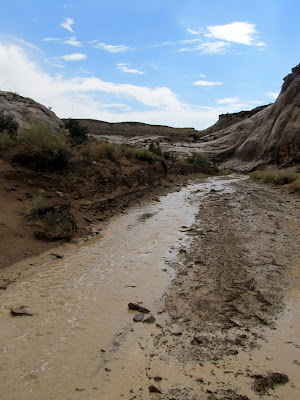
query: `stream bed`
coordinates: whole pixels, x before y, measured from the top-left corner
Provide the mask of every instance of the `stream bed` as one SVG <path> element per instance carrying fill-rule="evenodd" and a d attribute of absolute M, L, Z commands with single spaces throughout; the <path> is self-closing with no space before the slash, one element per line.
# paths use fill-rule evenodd
<path fill-rule="evenodd" d="M 0 382 L 0 399 L 16 400 L 60 399 L 64 400 L 89 399 L 114 400 L 118 398 L 131 399 L 137 398 L 146 399 L 154 397 L 147 392 L 134 394 L 140 384 L 147 388 L 147 379 L 153 379 L 153 372 L 145 376 L 144 372 L 150 365 L 143 355 L 148 336 L 155 337 L 169 318 L 168 313 L 162 311 L 163 297 L 175 276 L 175 271 L 171 266 L 178 258 L 178 251 L 184 247 L 188 248 L 193 238 L 189 229 L 193 225 L 200 206 L 205 204 L 206 198 L 212 193 L 233 194 L 235 189 L 232 183 L 248 179 L 244 176 L 232 175 L 228 177 L 213 177 L 192 182 L 167 195 L 131 208 L 123 215 L 114 218 L 100 234 L 80 248 L 67 254 L 61 259 L 46 263 L 18 282 L 9 286 L 0 296 Z M 127 308 L 129 302 L 139 303 L 151 310 L 151 314 L 155 315 L 157 324 L 133 323 L 134 312 Z M 179 373 L 182 385 L 190 386 L 188 370 L 194 370 L 196 366 L 188 363 L 184 366 L 174 361 L 166 373 L 171 381 Z M 10 313 L 11 307 L 27 306 L 32 315 L 13 317 Z M 168 358 L 164 356 L 158 362 L 157 373 L 162 374 Z M 227 361 L 228 367 L 235 362 Z"/>

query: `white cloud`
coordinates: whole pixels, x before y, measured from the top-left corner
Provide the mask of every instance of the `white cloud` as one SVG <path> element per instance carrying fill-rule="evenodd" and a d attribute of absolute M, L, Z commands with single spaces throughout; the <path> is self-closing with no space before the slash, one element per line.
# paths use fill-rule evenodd
<path fill-rule="evenodd" d="M 59 38 L 53 38 L 47 37 L 49 38 L 43 38 L 42 40 L 47 42 L 56 41 L 60 41 L 63 39 Z"/>
<path fill-rule="evenodd" d="M 166 87 L 161 87 L 151 88 L 126 84 L 121 84 L 104 81 L 96 77 L 87 77 L 89 78 L 78 77 L 66 79 L 59 75 L 53 76 L 44 72 L 34 63 L 30 61 L 23 49 L 15 45 L 6 45 L 0 44 L 0 87 L 4 90 L 16 90 L 26 96 L 30 96 L 37 100 L 47 104 L 52 100 L 52 105 L 59 103 L 62 98 L 72 104 L 76 101 L 76 96 L 93 92 L 100 92 L 134 100 L 146 106 L 157 108 L 167 108 L 177 110 L 183 106 L 179 101 L 176 94 Z"/>
<path fill-rule="evenodd" d="M 234 104 L 238 102 L 239 100 L 239 98 L 237 97 L 228 97 L 226 98 L 217 100 L 217 103 L 220 104 Z"/>
<path fill-rule="evenodd" d="M 254 24 L 236 21 L 231 23 L 222 25 L 208 26 L 205 31 L 200 28 L 197 30 L 187 29 L 188 32 L 194 35 L 198 35 L 200 38 L 183 40 L 181 43 L 191 44 L 190 46 L 180 49 L 180 51 L 200 51 L 200 54 L 221 54 L 226 53 L 233 43 L 256 46 L 262 50 L 266 43 L 257 40 L 258 33 Z M 200 44 L 192 47 L 197 41 L 204 42 Z M 206 38 L 209 38 L 209 42 Z"/>
<path fill-rule="evenodd" d="M 203 78 L 207 78 L 207 76 L 203 74 L 199 74 L 199 76 Z"/>
<path fill-rule="evenodd" d="M 209 26 L 207 28 L 209 32 L 204 35 L 208 37 L 216 39 L 226 40 L 225 41 L 238 43 L 246 45 L 256 45 L 256 32 L 255 25 L 245 22 L 235 22 L 223 25 Z"/>
<path fill-rule="evenodd" d="M 71 32 L 71 33 L 75 33 L 73 29 L 72 30 L 72 25 L 73 25 L 75 21 L 74 20 L 70 18 L 66 18 L 66 20 L 59 26 L 61 26 Z"/>
<path fill-rule="evenodd" d="M 178 43 L 183 43 L 188 44 L 193 43 L 202 42 L 203 40 L 199 38 L 194 38 L 196 39 L 188 39 L 182 40 Z"/>
<path fill-rule="evenodd" d="M 188 32 L 194 35 L 198 35 L 202 33 L 203 31 L 203 29 L 199 28 L 199 30 L 197 31 L 191 29 L 187 29 Z"/>
<path fill-rule="evenodd" d="M 117 65 L 117 69 L 121 70 L 122 72 L 134 74 L 144 75 L 144 72 L 134 69 L 130 69 L 126 66 L 129 64 L 122 63 L 118 63 Z"/>
<path fill-rule="evenodd" d="M 40 49 L 35 45 L 33 45 L 33 44 L 26 41 L 22 39 L 17 39 L 17 42 L 21 43 L 31 48 L 36 49 Z"/>
<path fill-rule="evenodd" d="M 55 67 L 62 68 L 64 68 L 64 65 L 59 63 L 53 63 L 48 60 L 49 59 L 44 59 L 44 62 L 51 65 Z"/>
<path fill-rule="evenodd" d="M 200 86 L 209 86 L 207 87 L 216 86 L 223 85 L 223 82 L 217 81 L 213 81 L 197 80 L 199 81 L 193 82 L 193 85 Z"/>
<path fill-rule="evenodd" d="M 274 100 L 276 100 L 279 94 L 278 92 L 267 92 L 266 95 L 266 97 L 270 98 Z"/>
<path fill-rule="evenodd" d="M 54 57 L 57 59 L 63 59 L 65 61 L 79 61 L 84 60 L 88 57 L 87 56 L 86 54 L 78 53 L 74 53 L 72 54 L 66 55 L 58 57 Z"/>
<path fill-rule="evenodd" d="M 22 95 L 30 97 L 46 106 L 51 106 L 60 118 L 92 118 L 112 122 L 133 121 L 182 127 L 194 127 L 198 129 L 203 129 L 217 121 L 219 114 L 240 110 L 239 105 L 231 104 L 220 107 L 205 107 L 181 104 L 176 93 L 166 87 L 158 87 L 154 88 L 109 82 L 104 81 L 96 77 L 82 78 L 84 77 L 66 78 L 60 74 L 48 74 L 37 64 L 31 61 L 24 50 L 18 45 L 0 43 L 0 86 L 2 90 L 16 91 Z M 111 99 L 112 95 L 119 99 L 108 104 L 110 100 L 102 101 L 98 98 Z M 134 99 L 138 104 L 134 108 L 128 101 Z"/>
<path fill-rule="evenodd" d="M 127 46 L 123 45 L 113 45 L 102 43 L 98 43 L 92 46 L 95 48 L 100 49 L 102 49 L 112 53 L 122 53 L 131 50 L 131 48 Z"/>
<path fill-rule="evenodd" d="M 230 44 L 223 41 L 217 41 L 213 42 L 205 42 L 199 45 L 180 49 L 179 51 L 184 52 L 199 51 L 201 55 L 212 54 L 221 54 L 225 53 L 230 46 Z"/>
<path fill-rule="evenodd" d="M 63 41 L 63 43 L 78 47 L 81 47 L 82 45 L 82 43 L 78 41 L 77 41 L 75 37 L 72 37 L 68 38 L 69 39 Z"/>

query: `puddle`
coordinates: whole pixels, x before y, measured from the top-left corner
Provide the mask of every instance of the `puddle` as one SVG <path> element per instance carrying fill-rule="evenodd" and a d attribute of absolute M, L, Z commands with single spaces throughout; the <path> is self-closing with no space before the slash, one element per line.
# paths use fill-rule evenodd
<path fill-rule="evenodd" d="M 233 175 L 229 177 L 214 177 L 188 185 L 177 192 L 171 193 L 161 198 L 159 202 L 151 202 L 141 207 L 134 207 L 128 213 L 113 220 L 103 232 L 103 236 L 58 260 L 47 263 L 30 275 L 7 289 L 0 297 L 0 321 L 1 325 L 0 340 L 0 376 L 1 382 L 0 397 L 12 400 L 53 399 L 99 399 L 101 382 L 99 372 L 106 363 L 105 358 L 106 351 L 111 354 L 121 354 L 119 347 L 134 328 L 132 318 L 134 314 L 127 309 L 127 303 L 142 301 L 143 305 L 155 312 L 158 308 L 160 300 L 174 276 L 174 272 L 167 263 L 176 257 L 179 246 L 188 245 L 192 238 L 181 227 L 191 227 L 198 209 L 200 199 L 212 194 L 211 189 L 228 193 L 235 190 L 228 184 L 243 177 Z M 27 306 L 34 316 L 10 317 L 10 307 Z M 90 392 L 81 393 L 92 382 L 99 386 L 89 387 Z M 139 324 L 140 328 L 149 331 L 147 324 Z M 151 325 L 151 330 L 160 329 Z M 139 352 L 134 359 L 138 360 Z"/>

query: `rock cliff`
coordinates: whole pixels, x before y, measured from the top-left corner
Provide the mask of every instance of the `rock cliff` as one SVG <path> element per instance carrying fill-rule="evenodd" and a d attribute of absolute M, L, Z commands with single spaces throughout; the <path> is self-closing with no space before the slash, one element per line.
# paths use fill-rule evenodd
<path fill-rule="evenodd" d="M 208 129 L 209 134 L 202 136 L 203 143 L 199 145 L 198 151 L 207 157 L 211 157 L 224 162 L 224 167 L 228 168 L 232 168 L 243 171 L 248 171 L 265 164 L 274 164 L 282 167 L 300 163 L 300 65 L 297 65 L 290 74 L 285 77 L 280 94 L 274 104 L 267 106 L 253 115 L 217 131 Z"/>
<path fill-rule="evenodd" d="M 60 128 L 64 126 L 63 122 L 50 110 L 44 106 L 27 97 L 23 97 L 17 94 L 10 92 L 0 91 L 0 108 L 5 112 L 10 114 L 14 116 L 16 120 L 19 124 L 19 129 L 27 126 L 31 124 L 35 124 L 39 123 L 48 125 L 53 132 L 57 132 Z"/>

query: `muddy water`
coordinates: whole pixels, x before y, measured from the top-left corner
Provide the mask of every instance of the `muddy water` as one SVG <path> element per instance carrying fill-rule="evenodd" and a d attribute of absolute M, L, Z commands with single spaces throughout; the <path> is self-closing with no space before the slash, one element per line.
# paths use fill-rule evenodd
<path fill-rule="evenodd" d="M 98 399 L 102 387 L 101 378 L 103 370 L 109 361 L 108 355 L 117 354 L 120 346 L 135 328 L 132 318 L 133 314 L 127 310 L 128 302 L 141 301 L 155 313 L 159 306 L 159 300 L 165 291 L 173 276 L 173 271 L 168 266 L 168 261 L 175 257 L 179 245 L 190 240 L 185 227 L 189 227 L 193 222 L 199 200 L 212 190 L 233 190 L 224 188 L 232 180 L 244 178 L 234 177 L 227 178 L 211 178 L 205 181 L 190 184 L 177 192 L 171 193 L 157 201 L 131 209 L 129 213 L 113 220 L 99 239 L 65 256 L 62 260 L 48 263 L 14 285 L 10 286 L 1 296 L 0 322 L 1 326 L 0 337 L 1 350 L 0 359 L 0 398 L 13 400 L 42 399 L 68 399 L 81 398 L 84 390 L 84 398 Z M 13 317 L 10 314 L 10 307 L 27 306 L 34 316 Z M 110 398 L 108 386 L 107 393 L 102 392 L 102 398 Z M 145 324 L 140 324 L 145 329 Z"/>

